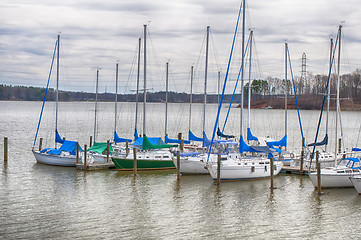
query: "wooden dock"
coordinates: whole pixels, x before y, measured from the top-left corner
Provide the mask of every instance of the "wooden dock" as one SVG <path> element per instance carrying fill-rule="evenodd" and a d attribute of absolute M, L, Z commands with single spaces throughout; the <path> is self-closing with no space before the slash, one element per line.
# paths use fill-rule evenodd
<path fill-rule="evenodd" d="M 304 169 L 301 171 L 300 168 L 297 167 L 283 166 L 282 170 L 281 171 L 281 172 L 290 174 L 307 175 L 308 175 L 309 171 L 308 168 Z"/>
<path fill-rule="evenodd" d="M 113 162 L 107 162 L 105 163 L 87 163 L 85 171 L 86 170 L 91 170 L 89 171 L 96 170 L 102 170 L 115 169 L 115 166 Z M 76 165 L 76 168 L 80 170 L 84 170 L 84 164 L 80 163 Z"/>

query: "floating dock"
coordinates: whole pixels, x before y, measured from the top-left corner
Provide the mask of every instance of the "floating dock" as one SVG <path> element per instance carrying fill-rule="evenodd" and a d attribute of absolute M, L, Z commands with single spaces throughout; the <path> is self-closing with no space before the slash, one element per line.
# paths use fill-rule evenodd
<path fill-rule="evenodd" d="M 80 170 L 101 170 L 115 169 L 115 166 L 113 162 L 107 162 L 103 163 L 87 163 L 86 168 L 87 169 L 84 169 L 84 164 L 80 163 L 76 165 L 76 168 Z"/>
<path fill-rule="evenodd" d="M 282 170 L 281 171 L 282 173 L 295 174 L 304 175 L 308 175 L 309 171 L 308 168 L 302 169 L 302 170 L 298 167 L 283 166 Z"/>

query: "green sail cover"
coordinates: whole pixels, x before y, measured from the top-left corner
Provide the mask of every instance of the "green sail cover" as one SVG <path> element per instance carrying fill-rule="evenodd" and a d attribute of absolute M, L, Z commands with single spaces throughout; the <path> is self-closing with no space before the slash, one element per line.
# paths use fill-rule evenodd
<path fill-rule="evenodd" d="M 147 136 L 145 134 L 143 137 L 143 141 L 142 148 L 143 150 L 156 149 L 167 148 L 178 147 L 178 145 L 164 144 L 154 145 L 151 143 L 150 142 Z"/>
<path fill-rule="evenodd" d="M 96 153 L 102 154 L 105 150 L 106 152 L 107 146 L 107 142 L 94 142 L 94 144 L 87 150 L 89 151 L 98 152 Z M 112 147 L 113 146 L 109 145 L 109 152 L 113 151 Z"/>

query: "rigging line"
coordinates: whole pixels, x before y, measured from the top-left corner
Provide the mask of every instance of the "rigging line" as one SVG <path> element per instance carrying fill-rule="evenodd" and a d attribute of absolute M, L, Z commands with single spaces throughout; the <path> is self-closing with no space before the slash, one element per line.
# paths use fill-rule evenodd
<path fill-rule="evenodd" d="M 231 108 L 231 106 L 233 102 L 236 90 L 238 85 L 241 72 L 242 70 L 243 72 L 243 67 L 242 64 L 239 70 L 238 75 L 235 86 L 233 92 L 232 96 L 227 113 L 224 124 L 223 123 L 222 131 L 222 135 L 223 133 L 228 120 L 229 115 Z M 246 56 L 248 48 L 250 39 L 251 34 L 250 36 L 249 34 L 249 36 L 245 50 L 244 56 L 245 54 Z"/>
<path fill-rule="evenodd" d="M 51 65 L 49 74 L 47 84 L 45 93 L 41 111 L 38 124 L 36 133 L 33 145 L 33 150 L 36 142 L 36 141 L 40 126 L 41 121 L 44 108 L 47 94 L 50 80 L 51 75 L 54 61 L 55 57 L 55 55 L 58 43 L 58 39 L 55 44 L 54 53 L 53 53 Z"/>
<path fill-rule="evenodd" d="M 151 47 L 153 51 L 153 57 L 155 61 L 158 68 L 159 75 L 161 76 L 161 81 L 164 82 L 164 73 L 162 73 L 160 65 L 156 54 L 154 46 L 152 40 L 149 29 L 149 27 L 147 33 L 148 35 Z"/>
<path fill-rule="evenodd" d="M 301 132 L 302 140 L 302 144 L 305 148 L 305 140 L 302 127 L 301 118 L 299 110 L 297 96 L 296 89 L 295 85 L 293 72 L 291 63 L 291 59 L 290 55 L 289 48 L 287 48 L 288 58 L 289 56 L 289 62 L 291 77 L 292 77 L 293 87 L 295 98 L 295 100 L 297 108 L 298 118 Z"/>
<path fill-rule="evenodd" d="M 223 86 L 222 93 L 219 105 L 218 107 L 216 120 L 213 131 L 212 138 L 209 148 L 208 156 L 207 159 L 207 163 L 209 160 L 209 156 L 210 158 L 211 151 L 215 136 L 216 131 L 218 124 L 219 117 L 221 108 L 222 107 L 223 99 L 227 83 L 227 80 L 231 63 L 234 47 L 235 42 L 237 34 L 242 7 L 242 3 L 239 10 L 237 21 L 236 23 L 236 27 L 233 39 L 231 50 L 228 62 L 225 78 Z"/>
<path fill-rule="evenodd" d="M 337 34 L 337 35 L 334 48 L 333 51 L 331 63 L 329 69 L 328 82 L 327 80 L 326 91 L 327 91 L 330 84 L 330 80 L 332 75 L 332 68 L 334 64 L 334 62 L 336 51 L 338 44 L 339 34 Z M 319 128 L 320 128 L 323 111 L 323 110 L 327 95 L 324 95 L 322 105 L 318 123 L 318 128 L 317 126 L 316 134 L 315 138 L 314 143 L 317 143 L 318 136 L 319 132 Z M 315 154 L 315 152 L 316 146 L 313 146 L 313 149 L 311 155 L 310 166 L 311 168 L 312 161 Z M 336 155 L 335 158 L 337 157 Z M 337 109 L 336 110 L 337 112 Z"/>

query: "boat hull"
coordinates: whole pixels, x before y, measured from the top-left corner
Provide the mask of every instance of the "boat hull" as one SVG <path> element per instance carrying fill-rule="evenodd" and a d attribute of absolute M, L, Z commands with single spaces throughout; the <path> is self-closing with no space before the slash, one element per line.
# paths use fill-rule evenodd
<path fill-rule="evenodd" d="M 40 163 L 49 165 L 60 166 L 64 166 L 75 167 L 76 165 L 76 156 L 69 155 L 65 156 L 57 155 L 52 155 L 44 153 L 41 153 L 37 151 L 32 151 L 37 162 Z"/>
<path fill-rule="evenodd" d="M 140 170 L 158 170 L 175 169 L 175 166 L 172 160 L 168 160 L 164 161 L 160 160 L 144 159 L 138 159 L 137 162 L 137 169 Z M 130 159 L 122 158 L 112 157 L 112 161 L 114 162 L 115 166 L 118 170 L 133 170 L 134 168 L 134 160 Z"/>
<path fill-rule="evenodd" d="M 350 180 L 358 193 L 361 195 L 361 176 L 352 176 L 354 177 L 350 177 Z"/>
<path fill-rule="evenodd" d="M 350 179 L 350 177 L 354 175 L 354 173 L 340 173 L 334 172 L 334 173 L 326 171 L 328 169 L 321 169 L 321 187 L 324 188 L 338 188 L 349 187 L 353 187 L 353 185 Z M 311 181 L 316 189 L 318 185 L 317 180 L 317 174 L 316 172 L 312 172 L 308 174 L 311 180 Z M 359 172 L 356 176 L 361 176 Z"/>
<path fill-rule="evenodd" d="M 241 180 L 246 180 L 255 179 L 266 178 L 271 177 L 270 164 L 252 166 L 250 165 L 244 165 L 236 163 L 226 164 L 228 163 L 222 163 L 221 167 L 220 176 L 220 180 L 224 181 Z M 216 163 L 213 163 L 208 166 L 208 169 L 213 179 L 213 180 L 217 180 L 217 169 L 218 167 Z M 282 168 L 283 164 L 281 161 L 275 161 L 274 166 L 274 176 L 278 175 Z"/>
<path fill-rule="evenodd" d="M 205 163 L 201 157 L 194 157 L 190 158 L 181 158 L 180 161 L 180 173 L 183 174 L 209 174 L 209 172 L 207 168 Z M 174 165 L 177 166 L 177 158 L 173 159 Z"/>

